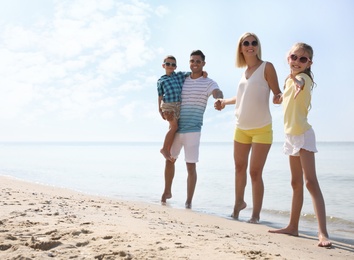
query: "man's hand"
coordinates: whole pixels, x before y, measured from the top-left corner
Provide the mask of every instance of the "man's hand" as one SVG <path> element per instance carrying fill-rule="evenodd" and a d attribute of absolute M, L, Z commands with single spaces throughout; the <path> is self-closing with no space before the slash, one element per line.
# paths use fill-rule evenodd
<path fill-rule="evenodd" d="M 225 105 L 222 99 L 219 99 L 215 101 L 214 106 L 215 109 L 220 111 L 225 108 Z"/>
<path fill-rule="evenodd" d="M 162 113 L 164 119 L 168 121 L 172 121 L 174 117 L 174 112 L 172 111 L 166 111 Z"/>

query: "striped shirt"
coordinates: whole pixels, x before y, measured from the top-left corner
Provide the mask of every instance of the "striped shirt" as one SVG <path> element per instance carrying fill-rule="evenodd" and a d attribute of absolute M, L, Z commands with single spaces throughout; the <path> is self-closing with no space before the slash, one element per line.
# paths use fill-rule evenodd
<path fill-rule="evenodd" d="M 207 105 L 208 99 L 214 90 L 219 88 L 216 82 L 209 78 L 200 77 L 196 79 L 192 79 L 189 77 L 187 77 L 183 85 L 182 92 L 182 99 L 180 116 L 178 133 L 200 132 L 203 124 L 203 116 Z"/>
<path fill-rule="evenodd" d="M 158 96 L 162 96 L 163 98 L 162 97 L 163 102 L 167 103 L 172 102 L 181 102 L 181 97 L 182 87 L 185 80 L 186 76 L 190 75 L 190 72 L 173 72 L 170 76 L 166 75 L 161 76 L 159 80 L 157 82 L 157 86 Z"/>

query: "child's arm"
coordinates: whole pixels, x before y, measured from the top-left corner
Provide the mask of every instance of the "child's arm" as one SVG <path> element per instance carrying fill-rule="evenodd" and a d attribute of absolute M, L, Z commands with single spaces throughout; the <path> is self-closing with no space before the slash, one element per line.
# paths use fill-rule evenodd
<path fill-rule="evenodd" d="M 293 75 L 291 73 L 289 77 L 294 81 L 296 91 L 294 96 L 294 100 L 300 92 L 302 89 L 303 91 L 304 85 L 305 83 L 303 78 L 300 77 L 300 80 L 299 80 Z"/>
<path fill-rule="evenodd" d="M 158 106 L 159 112 L 162 118 L 165 119 L 165 118 L 162 111 L 161 106 L 162 99 L 163 97 L 162 96 L 158 96 Z"/>

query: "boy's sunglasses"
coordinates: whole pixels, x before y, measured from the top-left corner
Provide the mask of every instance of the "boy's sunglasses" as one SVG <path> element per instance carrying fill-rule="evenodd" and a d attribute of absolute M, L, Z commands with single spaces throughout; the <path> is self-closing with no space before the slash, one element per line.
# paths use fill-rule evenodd
<path fill-rule="evenodd" d="M 164 64 L 169 67 L 169 66 L 176 67 L 176 63 L 165 62 Z"/>
<path fill-rule="evenodd" d="M 292 61 L 296 61 L 298 58 L 300 62 L 303 63 L 308 63 L 306 62 L 311 61 L 311 59 L 308 59 L 310 58 L 304 56 L 300 57 L 296 56 L 298 55 L 293 54 L 289 56 Z"/>
<path fill-rule="evenodd" d="M 250 44 L 254 47 L 258 46 L 258 42 L 256 41 L 248 42 L 250 41 L 244 41 L 242 44 L 242 45 L 247 47 L 247 46 L 251 45 Z"/>

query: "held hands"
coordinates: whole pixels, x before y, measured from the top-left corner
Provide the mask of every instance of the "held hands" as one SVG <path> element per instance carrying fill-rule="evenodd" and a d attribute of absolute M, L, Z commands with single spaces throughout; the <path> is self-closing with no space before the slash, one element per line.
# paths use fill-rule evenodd
<path fill-rule="evenodd" d="M 280 93 L 278 94 L 273 96 L 273 104 L 281 104 L 283 100 L 283 96 L 282 95 L 284 94 Z"/>
<path fill-rule="evenodd" d="M 225 108 L 225 104 L 223 99 L 217 99 L 214 104 L 214 108 L 219 111 L 220 111 Z"/>

